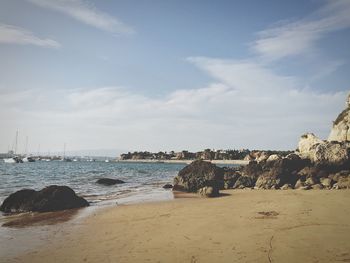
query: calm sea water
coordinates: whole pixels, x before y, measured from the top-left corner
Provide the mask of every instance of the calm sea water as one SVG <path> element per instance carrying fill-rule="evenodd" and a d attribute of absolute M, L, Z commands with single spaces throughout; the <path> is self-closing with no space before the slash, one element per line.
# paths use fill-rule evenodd
<path fill-rule="evenodd" d="M 10 194 L 24 188 L 29 188 L 39 190 L 49 185 L 65 185 L 70 187 L 79 195 L 85 197 L 93 206 L 104 201 L 131 198 L 148 199 L 171 192 L 162 188 L 165 183 L 171 183 L 173 179 L 177 174 L 179 170 L 183 168 L 185 164 L 146 163 L 98 162 L 70 162 L 50 161 L 52 162 L 39 161 L 31 163 L 13 164 L 8 164 L 0 161 L 0 203 Z M 111 186 L 105 186 L 96 184 L 96 180 L 104 177 L 120 179 L 127 183 Z"/>

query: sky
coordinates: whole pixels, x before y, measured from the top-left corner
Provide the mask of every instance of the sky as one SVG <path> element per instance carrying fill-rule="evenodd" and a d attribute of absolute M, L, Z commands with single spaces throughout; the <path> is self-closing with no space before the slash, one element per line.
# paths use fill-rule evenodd
<path fill-rule="evenodd" d="M 306 132 L 312 132 L 324 139 L 328 137 L 333 121 L 344 107 L 349 88 L 350 30 L 350 0 L 271 0 L 219 1 L 197 0 L 104 0 L 1 0 L 0 8 L 0 153 L 13 148 L 16 130 L 19 131 L 18 152 L 23 152 L 28 137 L 28 152 L 61 152 L 65 142 L 68 151 L 116 154 L 125 151 L 145 150 L 154 151 L 220 149 L 269 149 L 292 150 L 296 148 L 300 136 Z"/>

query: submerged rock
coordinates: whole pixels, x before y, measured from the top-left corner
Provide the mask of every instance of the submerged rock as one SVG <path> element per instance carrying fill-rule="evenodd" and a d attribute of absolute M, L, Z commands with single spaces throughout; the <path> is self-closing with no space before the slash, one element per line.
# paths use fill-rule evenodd
<path fill-rule="evenodd" d="M 118 184 L 122 184 L 126 182 L 123 181 L 118 179 L 106 178 L 101 178 L 96 181 L 97 184 L 100 184 L 108 186 Z"/>
<path fill-rule="evenodd" d="M 56 211 L 89 206 L 89 204 L 84 198 L 77 196 L 73 190 L 67 186 L 63 186 L 51 185 L 39 191 L 37 191 L 30 189 L 24 189 L 16 192 L 8 196 L 4 201 L 0 207 L 0 211 L 7 213 L 30 212 L 28 211 L 37 212 L 45 212 Z"/>
<path fill-rule="evenodd" d="M 223 182 L 224 169 L 217 166 L 209 162 L 199 160 L 193 162 L 189 165 L 180 170 L 178 174 L 174 179 L 174 183 L 173 190 L 183 191 L 190 192 L 196 192 L 200 189 L 207 186 L 211 186 L 219 189 L 223 189 L 224 180 Z"/>
<path fill-rule="evenodd" d="M 169 184 L 166 184 L 162 187 L 165 189 L 169 189 L 173 188 L 173 185 Z"/>

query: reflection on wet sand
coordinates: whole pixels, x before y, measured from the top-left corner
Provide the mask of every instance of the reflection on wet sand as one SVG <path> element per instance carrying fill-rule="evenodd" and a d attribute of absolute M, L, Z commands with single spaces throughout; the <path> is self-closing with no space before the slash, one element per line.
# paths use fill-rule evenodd
<path fill-rule="evenodd" d="M 74 218 L 78 213 L 79 209 L 71 209 L 69 210 L 59 211 L 55 212 L 37 213 L 24 213 L 15 215 L 11 215 L 4 217 L 5 224 L 4 222 L 2 225 L 4 227 L 21 228 L 26 227 L 37 226 L 50 225 L 54 225 L 60 223 L 66 222 Z"/>

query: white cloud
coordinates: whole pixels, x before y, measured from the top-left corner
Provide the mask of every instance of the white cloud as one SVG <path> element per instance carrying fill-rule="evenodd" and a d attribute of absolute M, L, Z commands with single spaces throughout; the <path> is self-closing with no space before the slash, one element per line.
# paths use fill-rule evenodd
<path fill-rule="evenodd" d="M 245 67 L 222 60 L 200 59 L 205 62 L 203 69 L 213 76 L 217 76 L 215 82 L 202 89 L 177 90 L 163 97 L 154 98 L 134 93 L 125 88 L 117 87 L 107 87 L 84 90 L 68 90 L 54 91 L 34 90 L 25 92 L 0 95 L 0 120 L 7 129 L 0 131 L 2 142 L 10 141 L 13 136 L 10 131 L 19 128 L 23 134 L 28 134 L 34 146 L 40 144 L 52 150 L 60 151 L 63 142 L 67 142 L 72 150 L 94 148 L 142 150 L 179 150 L 183 149 L 198 150 L 208 147 L 215 148 L 255 148 L 292 149 L 296 147 L 298 136 L 307 131 L 312 131 L 323 137 L 327 137 L 332 121 L 342 109 L 345 102 L 346 92 L 328 93 L 317 93 L 301 89 L 278 89 L 274 85 L 272 90 L 259 90 L 255 83 L 261 83 L 263 88 L 266 82 L 273 84 L 276 79 L 284 78 L 261 68 L 261 75 L 250 76 Z M 290 82 L 286 81 L 287 86 L 294 85 L 294 78 Z M 260 65 L 254 65 L 252 75 Z M 233 74 L 241 77 L 236 79 L 229 77 Z M 204 69 L 209 62 L 213 68 Z M 4 150 L 8 145 L 0 145 Z M 213 67 L 214 63 L 218 63 L 218 67 Z"/>
<path fill-rule="evenodd" d="M 288 56 L 300 54 L 311 50 L 314 46 L 316 41 L 322 38 L 327 33 L 344 29 L 350 27 L 350 1 L 346 0 L 329 0 L 325 6 L 305 18 L 293 22 L 281 23 L 268 29 L 258 32 L 258 39 L 252 43 L 252 49 L 264 58 L 270 60 L 276 60 Z"/>
<path fill-rule="evenodd" d="M 94 27 L 102 30 L 118 34 L 129 34 L 134 33 L 134 29 L 120 21 L 116 18 L 95 8 L 93 4 L 87 1 L 81 0 L 27 0 L 30 2 L 41 7 L 51 9 L 69 16 L 80 22 Z"/>
<path fill-rule="evenodd" d="M 25 29 L 11 25 L 4 24 L 0 24 L 0 43 L 9 44 L 32 45 L 43 47 L 55 48 L 59 48 L 61 45 L 57 42 L 54 40 L 46 38 L 47 39 L 40 38 L 36 36 L 31 32 Z"/>

